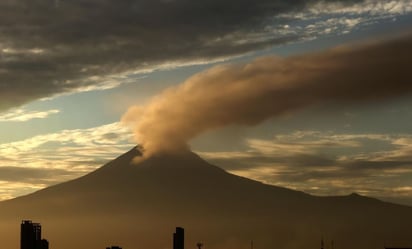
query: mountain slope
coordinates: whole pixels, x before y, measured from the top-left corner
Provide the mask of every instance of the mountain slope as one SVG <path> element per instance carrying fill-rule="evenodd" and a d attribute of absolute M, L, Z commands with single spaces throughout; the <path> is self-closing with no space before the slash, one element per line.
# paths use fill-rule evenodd
<path fill-rule="evenodd" d="M 317 247 L 321 235 L 330 237 L 343 247 L 368 248 L 381 247 L 384 242 L 400 244 L 412 244 L 408 230 L 412 220 L 412 208 L 382 202 L 377 200 L 356 195 L 337 197 L 315 197 L 304 193 L 265 184 L 230 174 L 219 168 L 208 163 L 192 152 L 186 152 L 176 155 L 158 155 L 142 160 L 139 150 L 133 149 L 97 170 L 78 179 L 47 188 L 32 194 L 0 203 L 0 217 L 5 224 L 17 223 L 24 218 L 33 218 L 43 223 L 44 229 L 50 235 L 49 240 L 60 248 L 81 247 L 85 245 L 95 248 L 101 248 L 115 242 L 128 248 L 148 247 L 153 248 L 170 248 L 170 234 L 176 225 L 187 227 L 188 243 L 194 247 L 196 240 L 204 240 L 209 248 L 247 247 L 249 240 L 253 239 L 264 248 L 279 246 L 286 248 Z M 6 228 L 0 231 L 4 234 L 10 233 L 10 248 L 17 248 L 19 241 L 12 241 L 18 231 L 12 233 Z"/>

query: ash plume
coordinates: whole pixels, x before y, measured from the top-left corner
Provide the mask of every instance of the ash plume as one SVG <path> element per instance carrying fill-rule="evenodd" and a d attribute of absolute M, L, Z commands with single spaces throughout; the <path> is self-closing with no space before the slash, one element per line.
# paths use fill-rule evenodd
<path fill-rule="evenodd" d="M 354 103 L 378 101 L 407 94 L 412 91 L 411 69 L 412 61 L 412 35 L 406 35 L 395 39 L 340 47 L 325 51 L 283 58 L 274 56 L 259 58 L 247 64 L 228 65 L 218 66 L 191 77 L 181 84 L 166 90 L 154 98 L 145 107 L 133 106 L 122 116 L 122 121 L 133 128 L 136 141 L 144 147 L 146 155 L 161 152 L 177 152 L 188 149 L 188 141 L 202 133 L 230 125 L 254 126 L 270 118 L 310 106 L 331 103 Z"/>

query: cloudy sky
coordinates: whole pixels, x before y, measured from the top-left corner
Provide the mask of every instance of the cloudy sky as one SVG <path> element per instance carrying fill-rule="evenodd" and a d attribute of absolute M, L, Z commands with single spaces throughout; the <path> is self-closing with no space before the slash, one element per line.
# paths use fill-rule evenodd
<path fill-rule="evenodd" d="M 354 192 L 400 203 L 412 205 L 412 87 L 409 68 L 412 63 L 412 0 L 322 0 L 253 0 L 120 0 L 16 0 L 0 1 L 0 200 L 8 199 L 86 174 L 139 143 L 144 145 L 148 152 L 191 148 L 209 161 L 234 173 L 268 183 L 287 187 L 318 195 L 345 195 Z"/>

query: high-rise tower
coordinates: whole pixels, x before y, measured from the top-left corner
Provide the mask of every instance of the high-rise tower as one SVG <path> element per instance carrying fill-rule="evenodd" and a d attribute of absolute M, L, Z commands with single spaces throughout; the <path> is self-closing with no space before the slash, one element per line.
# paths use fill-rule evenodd
<path fill-rule="evenodd" d="M 184 249 L 184 229 L 180 227 L 176 227 L 176 231 L 173 235 L 173 249 Z"/>
<path fill-rule="evenodd" d="M 23 220 L 21 224 L 21 234 L 20 245 L 20 249 L 48 249 L 48 241 L 44 239 L 41 238 L 41 225 L 38 223 L 33 223 L 32 221 L 28 220 Z"/>

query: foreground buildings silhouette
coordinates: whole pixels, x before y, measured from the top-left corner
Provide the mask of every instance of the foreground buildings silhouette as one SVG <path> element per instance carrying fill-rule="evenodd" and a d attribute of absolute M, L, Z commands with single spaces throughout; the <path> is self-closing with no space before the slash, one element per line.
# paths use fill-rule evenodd
<path fill-rule="evenodd" d="M 48 240 L 42 238 L 42 231 L 40 223 L 34 223 L 30 220 L 22 220 L 21 226 L 20 249 L 49 249 L 49 244 Z M 176 229 L 173 235 L 173 249 L 184 249 L 184 228 L 180 227 L 176 227 Z M 384 249 L 412 249 L 412 247 L 390 247 L 384 246 Z M 320 245 L 320 249 L 325 249 L 325 246 L 323 236 L 322 236 Z M 119 246 L 109 246 L 111 247 L 106 247 L 106 249 L 123 249 Z M 196 245 L 198 249 L 202 249 L 203 245 L 203 242 L 198 242 Z M 251 244 L 251 249 L 254 249 L 254 242 L 252 239 Z M 332 239 L 331 244 L 331 249 L 334 249 L 334 242 Z"/>
<path fill-rule="evenodd" d="M 49 249 L 49 244 L 48 240 L 42 238 L 42 231 L 40 223 L 34 223 L 30 220 L 22 220 L 20 234 L 20 249 Z M 180 227 L 176 227 L 176 229 L 173 235 L 173 249 L 184 249 L 184 228 Z M 106 249 L 123 249 L 119 246 L 112 246 L 110 247 L 106 247 Z M 200 241 L 197 245 L 199 249 L 204 245 Z"/>
<path fill-rule="evenodd" d="M 184 249 L 184 228 L 180 227 L 176 227 L 176 229 L 174 233 L 173 234 L 173 249 Z M 106 247 L 106 249 L 122 249 L 122 247 L 116 246 L 112 246 L 110 247 Z M 199 242 L 197 245 L 199 249 L 203 246 L 203 244 Z"/>
<path fill-rule="evenodd" d="M 34 223 L 30 220 L 23 220 L 21 224 L 21 226 L 20 249 L 48 249 L 49 247 L 49 243 L 46 239 L 42 239 L 41 232 L 41 227 L 40 223 Z"/>
<path fill-rule="evenodd" d="M 176 227 L 176 230 L 174 234 L 173 235 L 173 249 L 184 249 L 184 229 L 181 227 Z"/>
<path fill-rule="evenodd" d="M 110 247 L 106 247 L 106 249 L 122 249 L 122 247 L 116 246 L 112 246 Z"/>

